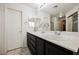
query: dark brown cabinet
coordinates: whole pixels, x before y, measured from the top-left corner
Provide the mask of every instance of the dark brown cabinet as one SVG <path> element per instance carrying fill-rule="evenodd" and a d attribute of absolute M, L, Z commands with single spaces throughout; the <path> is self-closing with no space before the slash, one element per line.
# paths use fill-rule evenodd
<path fill-rule="evenodd" d="M 36 41 L 37 47 L 36 46 L 37 51 L 37 55 L 44 55 L 44 40 L 42 40 L 42 39 L 37 37 L 37 43 Z"/>
<path fill-rule="evenodd" d="M 44 55 L 44 41 L 40 38 L 33 35 L 29 33 L 27 33 L 27 45 L 30 51 L 33 55 Z"/>
<path fill-rule="evenodd" d="M 48 55 L 53 55 L 51 54 L 55 55 L 59 53 L 57 53 L 58 49 L 56 47 L 47 42 L 46 41 L 45 46 L 46 50 L 45 48 L 45 54 Z"/>
<path fill-rule="evenodd" d="M 55 44 L 50 42 L 45 42 L 45 54 L 48 55 L 72 55 L 74 53 L 71 51 L 66 49 Z"/>
<path fill-rule="evenodd" d="M 33 55 L 73 55 L 73 52 L 67 49 L 62 47 L 50 42 L 36 36 L 32 34 L 28 33 L 27 34 L 27 44 L 30 51 Z"/>
<path fill-rule="evenodd" d="M 36 55 L 36 37 L 33 35 L 29 33 L 27 33 L 27 45 L 31 53 L 31 54 Z"/>

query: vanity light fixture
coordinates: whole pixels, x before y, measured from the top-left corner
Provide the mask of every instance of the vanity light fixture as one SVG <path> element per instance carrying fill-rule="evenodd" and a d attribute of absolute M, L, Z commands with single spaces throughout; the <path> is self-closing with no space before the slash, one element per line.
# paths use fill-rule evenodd
<path fill-rule="evenodd" d="M 44 7 L 46 3 L 44 3 L 40 5 L 40 8 Z"/>
<path fill-rule="evenodd" d="M 63 17 L 63 13 L 61 11 L 59 14 L 59 17 Z"/>
<path fill-rule="evenodd" d="M 53 8 L 57 8 L 58 6 L 59 5 L 54 5 Z"/>
<path fill-rule="evenodd" d="M 38 3 L 38 7 L 39 9 L 43 8 L 49 4 L 45 3 Z"/>
<path fill-rule="evenodd" d="M 62 12 L 60 12 L 59 15 L 60 18 L 64 16 Z M 58 8 L 59 6 L 58 5 L 54 5 L 53 8 Z"/>
<path fill-rule="evenodd" d="M 60 12 L 59 15 L 60 19 L 61 18 L 65 16 L 63 12 Z"/>

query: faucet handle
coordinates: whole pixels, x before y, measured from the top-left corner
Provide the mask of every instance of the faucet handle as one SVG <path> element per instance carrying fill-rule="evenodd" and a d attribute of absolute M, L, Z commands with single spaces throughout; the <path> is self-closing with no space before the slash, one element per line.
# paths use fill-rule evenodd
<path fill-rule="evenodd" d="M 55 31 L 56 36 L 57 35 L 60 35 L 61 32 L 59 31 Z"/>

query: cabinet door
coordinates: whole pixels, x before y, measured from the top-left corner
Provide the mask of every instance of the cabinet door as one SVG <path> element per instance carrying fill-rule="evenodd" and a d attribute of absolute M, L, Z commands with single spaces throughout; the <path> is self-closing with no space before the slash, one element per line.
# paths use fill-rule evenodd
<path fill-rule="evenodd" d="M 42 38 L 37 38 L 37 48 L 36 46 L 37 51 L 37 55 L 44 55 L 44 40 L 40 39 Z"/>
<path fill-rule="evenodd" d="M 28 32 L 27 35 L 27 46 L 29 46 L 30 36 Z"/>
<path fill-rule="evenodd" d="M 45 45 L 45 54 L 48 55 L 72 55 L 74 53 L 71 51 L 66 49 L 54 44 L 49 42 L 46 42 Z"/>
<path fill-rule="evenodd" d="M 53 46 L 51 46 L 53 45 L 47 42 L 45 44 L 45 54 L 48 55 L 54 55 L 58 54 L 57 49 L 58 48 L 56 48 Z"/>
<path fill-rule="evenodd" d="M 33 35 L 29 33 L 27 33 L 27 45 L 31 53 L 31 54 L 36 55 L 36 37 Z"/>

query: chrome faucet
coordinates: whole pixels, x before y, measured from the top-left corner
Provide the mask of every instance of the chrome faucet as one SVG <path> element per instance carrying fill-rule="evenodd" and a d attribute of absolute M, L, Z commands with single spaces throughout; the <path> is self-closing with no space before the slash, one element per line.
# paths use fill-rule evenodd
<path fill-rule="evenodd" d="M 60 35 L 62 33 L 59 31 L 55 31 L 56 36 L 57 35 Z"/>

